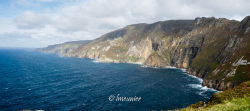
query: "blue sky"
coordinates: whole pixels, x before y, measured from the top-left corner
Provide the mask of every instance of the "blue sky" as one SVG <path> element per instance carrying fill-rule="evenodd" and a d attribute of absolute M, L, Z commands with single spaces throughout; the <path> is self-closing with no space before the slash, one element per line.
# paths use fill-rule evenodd
<path fill-rule="evenodd" d="M 151 23 L 164 20 L 175 19 L 193 19 L 197 17 L 209 17 L 213 16 L 217 18 L 226 18 L 230 19 L 241 20 L 246 16 L 250 15 L 250 0 L 211 0 L 207 1 L 201 0 L 0 0 L 0 47 L 44 47 L 48 45 L 65 42 L 65 41 L 84 40 L 94 39 L 108 32 L 127 25 L 137 23 Z"/>
<path fill-rule="evenodd" d="M 41 2 L 37 1 L 33 0 L 35 1 L 21 0 L 1 0 L 0 3 L 0 8 L 1 8 L 0 12 L 0 16 L 5 17 L 12 17 L 17 15 L 23 11 L 28 10 L 36 11 L 37 12 L 42 11 L 47 8 L 48 8 L 52 9 L 51 8 L 60 6 L 63 3 L 61 2 Z"/>

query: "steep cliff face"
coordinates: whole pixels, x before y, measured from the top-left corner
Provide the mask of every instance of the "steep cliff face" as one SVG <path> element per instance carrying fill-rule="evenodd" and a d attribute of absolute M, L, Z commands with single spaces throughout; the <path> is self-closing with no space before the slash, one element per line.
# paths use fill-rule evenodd
<path fill-rule="evenodd" d="M 228 33 L 227 31 L 226 38 L 221 42 L 216 41 L 217 45 L 215 45 L 213 50 L 219 48 L 217 47 L 221 47 L 217 52 L 213 53 L 214 59 L 212 59 L 209 65 L 214 67 L 212 67 L 204 72 L 200 72 L 205 79 L 203 83 L 203 84 L 207 86 L 216 88 L 220 90 L 224 90 L 239 84 L 245 81 L 250 80 L 250 64 L 246 62 L 248 61 L 249 63 L 250 59 L 250 35 L 249 31 L 250 27 L 250 17 L 248 16 L 239 23 L 238 23 L 231 27 L 231 28 Z M 202 67 L 198 68 L 199 62 L 194 62 L 193 67 L 190 68 L 197 71 L 198 73 L 197 69 L 201 69 Z M 247 64 L 235 65 L 233 63 L 237 63 L 241 58 Z M 199 61 L 201 57 L 205 57 L 200 53 L 199 57 L 195 58 L 194 61 Z M 207 66 L 203 66 L 204 71 L 204 68 L 209 67 Z M 205 51 L 204 54 L 206 54 Z"/>
<path fill-rule="evenodd" d="M 217 19 L 212 17 L 208 18 L 197 18 L 194 20 L 173 20 L 157 22 L 152 24 L 139 24 L 129 25 L 123 28 L 106 34 L 86 44 L 78 46 L 70 51 L 60 53 L 63 55 L 84 58 L 90 58 L 107 62 L 124 62 L 141 63 L 148 66 L 158 67 L 173 66 L 180 68 L 186 68 L 190 74 L 203 78 L 204 80 L 203 84 L 209 87 L 212 87 L 220 90 L 224 90 L 235 86 L 244 81 L 250 80 L 249 65 L 232 66 L 233 63 L 243 57 L 244 60 L 250 61 L 250 50 L 249 46 L 250 40 L 250 17 L 247 17 L 240 22 L 226 19 L 224 18 Z"/>

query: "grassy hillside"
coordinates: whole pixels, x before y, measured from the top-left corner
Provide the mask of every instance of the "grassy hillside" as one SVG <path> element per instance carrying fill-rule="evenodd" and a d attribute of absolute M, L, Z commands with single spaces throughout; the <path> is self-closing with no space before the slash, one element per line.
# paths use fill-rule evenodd
<path fill-rule="evenodd" d="M 243 83 L 242 83 L 236 87 L 225 91 L 214 94 L 208 102 L 199 102 L 181 110 L 182 111 L 250 111 L 250 81 L 248 81 Z"/>

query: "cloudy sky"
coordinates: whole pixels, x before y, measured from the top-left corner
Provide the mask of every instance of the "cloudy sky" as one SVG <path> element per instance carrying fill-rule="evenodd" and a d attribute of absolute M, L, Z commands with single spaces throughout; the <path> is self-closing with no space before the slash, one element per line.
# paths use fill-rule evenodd
<path fill-rule="evenodd" d="M 208 17 L 213 16 L 217 18 L 221 17 L 238 20 L 242 20 L 245 16 L 250 15 L 250 0 L 184 0 L 0 0 L 0 47 L 42 47 L 53 44 L 67 41 L 82 40 L 87 40 L 96 38 L 107 32 L 120 28 L 130 24 L 141 23 L 152 23 L 158 21 L 173 19 L 192 19 L 203 16 Z"/>

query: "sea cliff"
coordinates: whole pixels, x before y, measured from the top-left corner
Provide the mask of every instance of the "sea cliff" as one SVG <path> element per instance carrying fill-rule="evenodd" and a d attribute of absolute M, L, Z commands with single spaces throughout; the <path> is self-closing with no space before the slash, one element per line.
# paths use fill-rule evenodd
<path fill-rule="evenodd" d="M 192 20 L 172 20 L 162 21 L 150 24 L 145 24 L 145 23 L 129 25 L 123 28 L 105 34 L 94 40 L 81 43 L 73 42 L 50 46 L 46 48 L 38 49 L 39 51 L 59 54 L 63 56 L 95 59 L 99 61 L 110 62 L 141 63 L 144 65 L 155 67 L 163 67 L 170 66 L 187 69 L 188 73 L 203 79 L 203 85 L 220 90 L 224 90 L 232 88 L 245 81 L 250 80 L 250 65 L 240 65 L 236 66 L 232 64 L 236 62 L 241 58 L 250 62 L 250 16 L 247 16 L 241 21 L 230 20 L 225 18 L 203 17 Z"/>

